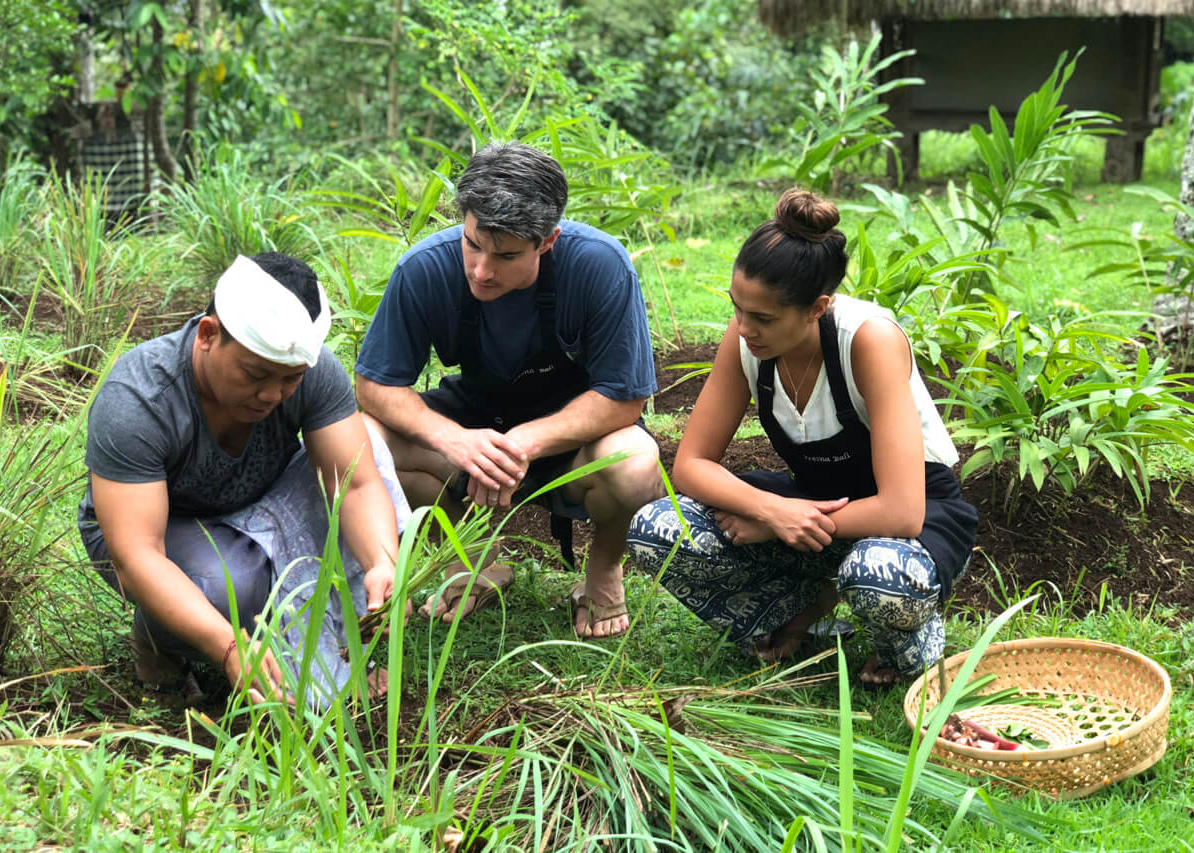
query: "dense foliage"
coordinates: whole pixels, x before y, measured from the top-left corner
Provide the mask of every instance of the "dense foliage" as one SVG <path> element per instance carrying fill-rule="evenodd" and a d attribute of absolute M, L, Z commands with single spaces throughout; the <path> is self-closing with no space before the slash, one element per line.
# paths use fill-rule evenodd
<path fill-rule="evenodd" d="M 0 0 L 0 10 L 24 9 L 38 61 L 0 75 L 26 99 L 7 118 L 32 136 L 32 113 L 54 100 L 77 10 L 86 9 L 101 96 L 160 116 L 185 172 L 153 198 L 146 220 L 112 222 L 101 176 L 74 182 L 17 157 L 0 186 L 0 642 L 0 664 L 26 674 L 105 654 L 126 620 L 79 613 L 116 601 L 85 586 L 74 526 L 87 398 L 131 337 L 144 338 L 179 319 L 151 320 L 159 310 L 203 307 L 212 278 L 236 254 L 277 248 L 312 258 L 336 311 L 331 346 L 351 361 L 399 252 L 452 217 L 451 184 L 471 150 L 491 139 L 525 139 L 560 158 L 570 178 L 570 215 L 602 226 L 624 242 L 638 265 L 660 350 L 681 338 L 675 309 L 724 284 L 739 233 L 767 215 L 774 184 L 738 207 L 728 187 L 768 179 L 848 192 L 843 175 L 875 177 L 895 136 L 879 99 L 884 83 L 874 39 L 787 46 L 760 31 L 750 4 L 720 1 L 573 0 L 299 2 L 95 0 L 49 5 Z M 855 734 L 844 664 L 832 725 L 805 704 L 800 668 L 745 673 L 723 648 L 676 641 L 682 629 L 645 578 L 629 576 L 635 627 L 621 645 L 572 644 L 538 622 L 440 626 L 441 634 L 402 625 L 401 607 L 386 612 L 389 632 L 362 639 L 353 627 L 345 653 L 358 677 L 323 714 L 304 706 L 309 668 L 291 686 L 301 702 L 252 708 L 233 697 L 224 716 L 190 713 L 184 722 L 202 738 L 165 735 L 161 726 L 106 727 L 111 708 L 72 707 L 49 682 L 37 713 L 10 716 L 0 695 L 0 747 L 0 772 L 26 838 L 85 847 L 155 844 L 200 849 L 289 845 L 416 850 L 458 842 L 491 849 L 549 849 L 604 840 L 636 849 L 767 849 L 1014 848 L 1054 824 L 1045 805 L 999 801 L 926 763 L 932 740 L 899 749 Z M 941 402 L 956 438 L 970 446 L 963 476 L 986 474 L 1009 522 L 1044 495 L 1072 495 L 1100 469 L 1124 479 L 1146 507 L 1154 454 L 1194 446 L 1190 379 L 1171 364 L 1176 354 L 1138 330 L 1138 318 L 1087 310 L 1076 301 L 1021 311 L 1029 251 L 1048 236 L 1076 234 L 1074 163 L 1109 119 L 1064 108 L 1064 88 L 1074 66 L 1063 59 L 1008 126 L 995 111 L 966 137 L 974 151 L 944 190 L 874 183 L 845 201 L 852 259 L 847 290 L 891 308 L 910 335 L 919 365 L 949 391 Z M 1128 224 L 1070 247 L 1111 253 L 1098 271 L 1129 292 L 1191 291 L 1194 245 Z M 444 519 L 420 509 L 397 564 L 406 591 L 433 584 L 442 563 L 493 546 L 487 516 L 429 535 Z M 388 666 L 394 688 L 373 717 L 359 710 L 368 659 Z M 313 609 L 343 594 L 334 523 Z M 1183 833 L 1188 822 L 1188 753 L 1167 779 Z M 669 290 L 712 234 L 724 257 Z M 527 557 L 532 598 L 551 568 Z M 1151 193 L 1157 206 L 1194 213 L 1165 193 Z M 280 611 L 252 628 L 262 636 L 276 630 Z M 726 312 L 704 311 L 698 322 L 713 326 Z M 85 651 L 63 647 L 89 630 Z M 1170 660 L 1191 658 L 1166 638 Z M 146 712 L 122 697 L 131 720 Z"/>

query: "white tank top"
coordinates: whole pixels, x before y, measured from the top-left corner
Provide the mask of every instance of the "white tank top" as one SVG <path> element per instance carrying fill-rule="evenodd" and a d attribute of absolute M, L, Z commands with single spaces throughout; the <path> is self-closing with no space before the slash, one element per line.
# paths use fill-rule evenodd
<path fill-rule="evenodd" d="M 799 412 L 780 381 L 774 382 L 773 412 L 778 424 L 797 445 L 828 438 L 842 430 L 823 363 L 803 413 Z M 851 346 L 855 333 L 867 321 L 873 318 L 883 318 L 898 325 L 890 311 L 872 303 L 839 294 L 834 296 L 832 308 L 837 328 L 842 370 L 853 407 L 868 430 L 870 425 L 866 404 L 857 386 L 851 366 Z M 926 461 L 952 466 L 958 462 L 958 454 L 914 361 L 909 383 L 920 419 Z M 758 359 L 750 353 L 743 338 L 739 342 L 742 367 L 753 398 L 757 400 Z"/>

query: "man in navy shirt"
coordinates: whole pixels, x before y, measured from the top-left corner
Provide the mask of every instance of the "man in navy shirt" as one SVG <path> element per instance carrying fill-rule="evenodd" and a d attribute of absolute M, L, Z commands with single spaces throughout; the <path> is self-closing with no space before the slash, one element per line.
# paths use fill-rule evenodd
<path fill-rule="evenodd" d="M 628 450 L 630 457 L 548 493 L 556 533 L 556 518 L 589 518 L 594 526 L 585 579 L 572 590 L 577 636 L 615 636 L 628 628 L 621 566 L 629 520 L 638 507 L 663 494 L 655 442 L 639 425 L 644 400 L 656 389 L 646 313 L 636 273 L 624 248 L 609 235 L 583 224 L 561 220 L 569 191 L 562 169 L 554 159 L 528 145 L 490 144 L 474 155 L 456 187 L 463 223 L 420 241 L 398 261 L 356 363 L 358 404 L 386 436 L 402 485 L 413 506 L 433 504 L 447 485 L 441 504 L 454 519 L 462 515 L 464 498 L 482 506 L 505 507 L 565 472 L 614 453 Z M 421 612 L 450 621 L 462 605 L 464 615 L 487 603 L 514 578 L 508 565 L 487 565 L 467 600 L 459 577 L 440 600 L 429 599 Z M 427 363 L 431 345 L 444 365 L 461 365 L 461 374 L 445 377 L 438 388 L 420 394 L 412 388 Z"/>

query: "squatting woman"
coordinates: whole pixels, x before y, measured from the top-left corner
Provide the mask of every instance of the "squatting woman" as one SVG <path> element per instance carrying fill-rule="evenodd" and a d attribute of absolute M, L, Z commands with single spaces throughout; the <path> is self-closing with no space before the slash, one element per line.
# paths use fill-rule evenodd
<path fill-rule="evenodd" d="M 938 607 L 967 566 L 975 536 L 977 512 L 963 500 L 952 468 L 959 456 L 914 364 L 908 339 L 888 310 L 835 292 L 846 273 L 847 259 L 836 206 L 810 193 L 792 189 L 780 198 L 773 218 L 755 230 L 736 256 L 730 291 L 735 310 L 678 449 L 673 475 L 692 540 L 684 539 L 662 579 L 668 590 L 710 625 L 768 660 L 798 653 L 807 628 L 842 599 L 870 635 L 874 651 L 858 677 L 866 684 L 890 684 L 900 675 L 918 674 L 943 654 L 944 634 Z M 682 531 L 670 498 L 643 507 L 634 518 L 628 538 L 632 557 L 645 569 L 658 571 Z M 766 435 L 789 471 L 734 474 L 720 461 L 753 397 Z"/>

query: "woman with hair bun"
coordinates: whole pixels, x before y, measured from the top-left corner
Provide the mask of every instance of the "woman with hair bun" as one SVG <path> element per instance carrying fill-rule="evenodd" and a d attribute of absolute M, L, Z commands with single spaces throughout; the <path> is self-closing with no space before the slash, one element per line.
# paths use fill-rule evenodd
<path fill-rule="evenodd" d="M 922 672 L 942 655 L 945 637 L 938 607 L 967 566 L 975 537 L 977 513 L 963 498 L 951 468 L 959 457 L 915 366 L 907 337 L 886 308 L 835 293 L 847 270 L 846 244 L 835 205 L 811 193 L 791 188 L 779 199 L 774 217 L 751 233 L 735 260 L 730 293 L 735 310 L 678 449 L 672 476 L 692 539 L 683 536 L 673 503 L 665 497 L 637 512 L 628 537 L 631 555 L 642 568 L 658 572 L 678 539 L 682 539 L 661 580 L 667 589 L 708 624 L 769 661 L 797 654 L 809 627 L 843 598 L 871 636 L 874 652 L 858 677 L 867 686 L 885 686 Z M 733 474 L 720 461 L 753 397 L 765 432 L 789 471 Z"/>

